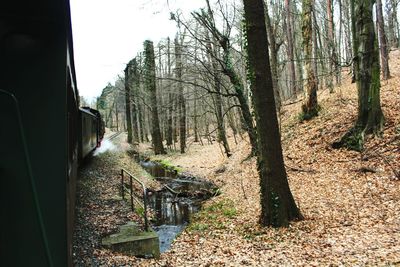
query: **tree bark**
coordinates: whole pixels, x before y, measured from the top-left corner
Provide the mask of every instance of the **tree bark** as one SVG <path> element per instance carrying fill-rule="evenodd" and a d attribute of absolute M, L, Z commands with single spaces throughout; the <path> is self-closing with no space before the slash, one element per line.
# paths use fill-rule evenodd
<path fill-rule="evenodd" d="M 128 63 L 124 71 L 125 73 L 125 99 L 126 117 L 127 131 L 128 135 L 127 139 L 128 143 L 132 143 L 132 129 L 131 110 L 131 91 L 130 74 L 131 76 L 130 69 L 130 63 Z"/>
<path fill-rule="evenodd" d="M 149 91 L 150 95 L 151 115 L 152 125 L 151 129 L 152 141 L 155 154 L 164 154 L 166 153 L 163 146 L 162 141 L 159 123 L 158 111 L 157 102 L 157 97 L 155 77 L 155 62 L 154 49 L 153 42 L 146 40 L 144 44 L 145 50 L 145 81 L 146 89 Z"/>
<path fill-rule="evenodd" d="M 374 0 L 355 0 L 355 17 L 352 18 L 356 20 L 356 39 L 357 37 L 355 56 L 356 54 L 356 77 L 359 101 L 357 125 L 367 134 L 370 133 L 378 133 L 382 129 L 383 123 L 383 115 L 380 103 L 380 79 L 379 58 L 379 54 L 373 19 L 373 8 Z"/>
<path fill-rule="evenodd" d="M 313 6 L 313 0 L 303 0 L 302 9 L 303 7 L 302 24 L 303 48 L 305 57 L 305 61 L 304 65 L 306 80 L 305 78 L 306 98 L 306 102 L 302 105 L 303 119 L 308 120 L 318 115 L 317 87 L 317 84 L 312 62 L 313 49 L 313 29 L 312 24 L 313 18 L 312 14 Z"/>
<path fill-rule="evenodd" d="M 278 46 L 276 42 L 276 36 L 273 25 L 272 26 L 271 20 L 269 16 L 268 9 L 268 7 L 265 3 L 265 11 L 266 25 L 268 36 L 269 45 L 271 70 L 272 74 L 273 80 L 274 93 L 277 110 L 280 111 L 281 107 L 281 100 L 278 79 Z"/>
<path fill-rule="evenodd" d="M 379 135 L 382 129 L 384 121 L 384 117 L 381 109 L 380 100 L 380 78 L 378 42 L 375 33 L 375 29 L 373 19 L 373 6 L 376 0 L 352 0 L 351 5 L 353 17 L 353 45 L 355 58 L 354 63 L 355 77 L 358 93 L 358 116 L 354 127 L 345 134 L 340 141 L 332 143 L 334 148 L 338 148 L 344 146 L 350 149 L 361 151 L 363 150 L 364 138 L 366 134 L 374 134 Z"/>
<path fill-rule="evenodd" d="M 291 16 L 292 16 L 291 11 L 291 4 L 290 0 L 285 0 L 285 9 L 286 15 L 284 21 L 286 25 L 287 50 L 288 63 L 289 67 L 290 88 L 290 92 L 292 96 L 296 97 L 298 92 L 297 93 L 296 76 L 294 58 L 294 50 L 293 45 L 294 47 L 293 36 L 293 28 Z"/>
<path fill-rule="evenodd" d="M 244 4 L 248 50 L 249 64 L 251 69 L 253 101 L 257 125 L 258 141 L 258 161 L 257 165 L 260 178 L 261 194 L 261 209 L 262 207 L 260 222 L 266 226 L 270 225 L 275 227 L 288 226 L 290 221 L 301 219 L 302 215 L 296 205 L 290 190 L 284 165 L 283 157 L 275 105 L 271 71 L 269 63 L 268 49 L 263 2 L 262 0 L 243 0 Z"/>
<path fill-rule="evenodd" d="M 186 103 L 183 92 L 183 84 L 180 82 L 178 82 L 178 96 L 179 118 L 179 124 L 180 146 L 180 153 L 185 153 L 186 143 Z M 175 70 L 176 74 L 176 79 L 179 81 L 183 80 L 182 79 L 182 60 L 181 55 L 182 57 L 181 45 L 178 40 L 178 36 L 175 39 L 175 48 L 176 66 Z"/>
<path fill-rule="evenodd" d="M 384 81 L 385 80 L 389 79 L 390 75 L 390 73 L 388 61 L 389 57 L 387 45 L 387 40 L 385 32 L 384 25 L 382 6 L 382 1 L 380 0 L 376 0 L 376 12 L 378 29 L 380 45 L 380 52 L 382 71 Z"/>
<path fill-rule="evenodd" d="M 138 110 L 139 112 L 138 103 L 138 95 L 140 84 L 137 60 L 135 58 L 131 61 L 132 73 L 132 79 L 133 89 L 131 93 L 132 113 L 132 120 L 133 140 L 135 142 L 139 142 L 139 138 L 138 117 Z"/>
<path fill-rule="evenodd" d="M 328 27 L 328 38 L 329 56 L 330 84 L 329 82 L 330 92 L 333 92 L 333 86 L 332 77 L 335 76 L 336 78 L 336 83 L 337 85 L 339 80 L 338 63 L 338 59 L 336 49 L 334 29 L 333 14 L 333 1 L 331 0 L 327 0 L 327 5 Z"/>
<path fill-rule="evenodd" d="M 170 81 L 168 81 L 169 86 L 168 87 L 168 98 L 167 119 L 167 132 L 166 136 L 167 146 L 170 147 L 173 143 L 173 124 L 172 126 L 173 120 L 172 121 L 173 113 L 173 97 L 171 85 L 172 87 L 172 85 Z M 170 39 L 168 36 L 167 41 L 167 62 L 168 73 L 167 75 L 170 79 L 172 75 L 171 70 L 171 56 L 170 43 Z"/>

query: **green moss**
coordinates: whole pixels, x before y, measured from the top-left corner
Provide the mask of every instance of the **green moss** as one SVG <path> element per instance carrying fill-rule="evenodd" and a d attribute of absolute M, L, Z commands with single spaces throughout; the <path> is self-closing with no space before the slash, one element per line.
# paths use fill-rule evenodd
<path fill-rule="evenodd" d="M 349 149 L 357 151 L 362 151 L 363 149 L 363 144 L 364 140 L 363 135 L 361 132 L 355 132 L 351 134 L 350 134 L 346 140 L 343 141 L 345 141 L 344 146 L 348 148 Z"/>
<path fill-rule="evenodd" d="M 164 169 L 176 172 L 176 173 L 180 173 L 184 170 L 181 168 L 177 167 L 172 164 L 169 160 L 164 159 L 162 160 L 156 160 L 156 162 L 160 163 Z"/>

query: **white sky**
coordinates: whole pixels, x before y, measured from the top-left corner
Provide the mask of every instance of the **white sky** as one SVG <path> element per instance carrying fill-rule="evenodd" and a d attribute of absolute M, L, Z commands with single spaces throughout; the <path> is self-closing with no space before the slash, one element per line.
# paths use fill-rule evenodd
<path fill-rule="evenodd" d="M 143 43 L 147 38 L 157 43 L 161 39 L 169 36 L 173 38 L 176 32 L 176 23 L 169 20 L 170 12 L 179 9 L 186 14 L 205 5 L 205 0 L 70 0 L 74 45 L 75 67 L 80 95 L 91 101 L 99 95 L 108 82 L 113 84 L 118 74 L 122 74 L 126 64 L 143 48 Z"/>

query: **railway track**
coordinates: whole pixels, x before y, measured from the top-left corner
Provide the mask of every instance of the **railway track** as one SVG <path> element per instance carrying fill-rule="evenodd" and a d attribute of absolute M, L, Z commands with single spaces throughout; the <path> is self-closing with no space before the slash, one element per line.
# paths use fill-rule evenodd
<path fill-rule="evenodd" d="M 119 132 L 115 133 L 106 138 L 106 139 L 111 141 L 112 140 L 119 136 L 122 132 Z"/>

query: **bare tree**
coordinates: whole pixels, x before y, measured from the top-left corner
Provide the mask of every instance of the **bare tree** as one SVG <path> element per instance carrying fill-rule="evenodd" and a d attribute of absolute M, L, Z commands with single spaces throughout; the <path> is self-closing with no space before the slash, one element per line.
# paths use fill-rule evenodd
<path fill-rule="evenodd" d="M 253 100 L 256 117 L 259 150 L 257 155 L 258 161 L 258 170 L 260 178 L 261 194 L 261 216 L 260 220 L 263 225 L 269 225 L 277 227 L 284 226 L 288 226 L 289 222 L 293 220 L 298 220 L 302 218 L 301 214 L 295 203 L 288 184 L 283 158 L 274 97 L 271 72 L 269 61 L 268 48 L 264 13 L 263 0 L 243 0 L 245 13 L 246 26 L 245 26 L 248 42 L 248 54 L 253 86 L 252 85 Z"/>

